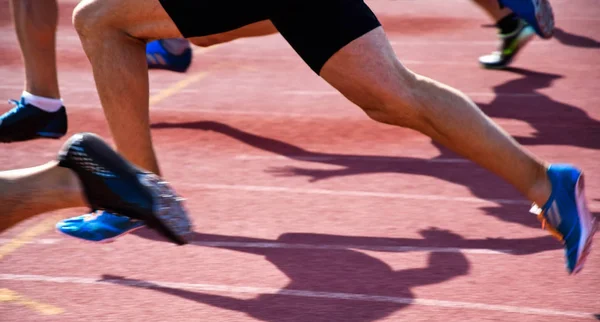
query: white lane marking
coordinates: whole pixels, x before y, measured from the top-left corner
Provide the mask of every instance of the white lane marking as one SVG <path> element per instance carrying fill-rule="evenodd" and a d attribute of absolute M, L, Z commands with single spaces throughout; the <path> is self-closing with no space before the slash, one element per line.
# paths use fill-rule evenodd
<path fill-rule="evenodd" d="M 427 194 L 409 194 L 384 192 L 364 191 L 342 190 L 318 189 L 294 188 L 278 186 L 233 185 L 225 184 L 193 183 L 179 183 L 178 185 L 182 186 L 212 190 L 230 190 L 239 191 L 262 192 L 290 193 L 297 194 L 330 195 L 358 197 L 372 197 L 396 199 L 424 200 L 435 201 L 454 201 L 472 203 L 486 203 L 493 202 L 499 204 L 522 205 L 530 205 L 531 202 L 521 199 L 483 199 L 471 197 L 456 197 Z"/>
<path fill-rule="evenodd" d="M 54 238 L 44 238 L 40 239 L 35 239 L 28 241 L 24 242 L 24 244 L 32 244 L 47 245 L 51 245 L 58 244 L 61 240 L 62 239 Z M 9 238 L 0 238 L 0 245 L 7 244 L 13 239 Z"/>
<path fill-rule="evenodd" d="M 246 160 L 250 161 L 257 160 L 263 160 L 267 161 L 272 160 L 276 161 L 279 160 L 290 160 L 322 162 L 341 160 L 350 160 L 376 162 L 413 162 L 415 161 L 431 163 L 470 163 L 470 161 L 465 159 L 455 158 L 422 159 L 414 160 L 402 158 L 412 158 L 414 157 L 402 156 L 398 157 L 368 156 L 300 156 L 292 155 L 288 156 L 268 155 L 251 155 L 243 154 L 235 156 L 235 159 L 240 160 Z"/>
<path fill-rule="evenodd" d="M 595 319 L 592 313 L 573 311 L 567 311 L 526 307 L 468 302 L 389 296 L 349 293 L 327 292 L 260 287 L 211 284 L 170 282 L 158 281 L 142 281 L 122 279 L 102 279 L 80 277 L 33 275 L 0 274 L 0 280 L 55 283 L 70 284 L 103 285 L 119 285 L 146 288 L 155 288 L 159 287 L 209 292 L 254 294 L 258 295 L 267 294 L 301 297 L 370 302 L 378 302 L 436 307 L 455 308 L 461 309 L 491 311 L 533 315 L 544 316 L 555 316 L 581 318 L 590 320 Z"/>
<path fill-rule="evenodd" d="M 366 245 L 323 244 L 309 244 L 291 243 L 269 242 L 241 242 L 219 241 L 194 241 L 190 243 L 197 246 L 210 247 L 247 248 L 291 249 L 326 250 L 349 250 L 353 249 L 360 250 L 401 253 L 402 252 L 422 252 L 445 253 L 458 253 L 488 255 L 509 255 L 514 253 L 514 250 L 506 249 L 465 248 L 453 247 L 402 246 Z M 43 239 L 34 239 L 26 244 L 52 245 L 56 245 L 66 240 L 59 238 L 47 238 Z M 11 240 L 3 237 L 0 241 L 0 245 L 6 243 Z"/>
<path fill-rule="evenodd" d="M 352 249 L 387 252 L 423 252 L 446 253 L 460 253 L 477 254 L 494 255 L 513 254 L 512 250 L 473 249 L 452 247 L 430 247 L 408 246 L 390 246 L 368 245 L 342 245 L 320 244 L 303 244 L 289 243 L 267 242 L 238 242 L 216 241 L 195 241 L 191 243 L 197 246 L 216 247 L 247 248 L 265 248 L 288 249 L 330 250 L 347 250 Z"/>

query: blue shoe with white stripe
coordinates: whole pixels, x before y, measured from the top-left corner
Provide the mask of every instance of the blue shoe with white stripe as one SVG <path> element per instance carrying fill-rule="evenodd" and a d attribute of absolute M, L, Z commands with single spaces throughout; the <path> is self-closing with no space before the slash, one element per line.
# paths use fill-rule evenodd
<path fill-rule="evenodd" d="M 191 64 L 192 56 L 191 48 L 187 48 L 182 54 L 178 55 L 173 54 L 166 50 L 166 49 L 163 45 L 163 40 L 156 40 L 146 44 L 146 55 L 148 67 L 150 69 L 163 69 L 182 73 L 186 72 Z"/>
<path fill-rule="evenodd" d="M 93 213 L 66 219 L 59 221 L 56 225 L 56 230 L 66 235 L 83 240 L 99 243 L 108 243 L 113 241 L 119 237 L 145 226 L 144 221 L 135 220 L 128 217 L 116 215 L 104 211 L 99 214 Z"/>
<path fill-rule="evenodd" d="M 586 259 L 591 249 L 592 240 L 597 227 L 594 217 L 588 208 L 584 190 L 584 177 L 582 171 L 570 165 L 554 164 L 547 169 L 547 174 L 552 185 L 552 190 L 550 198 L 542 208 L 534 205 L 531 210 L 542 223 L 542 227 L 548 229 L 553 236 L 562 241 L 565 247 L 566 265 L 567 271 L 571 274 L 577 274 L 583 267 Z"/>
<path fill-rule="evenodd" d="M 499 0 L 500 5 L 510 8 L 515 14 L 524 20 L 535 29 L 536 33 L 541 37 L 545 39 L 551 38 L 553 34 L 555 25 L 553 11 L 551 6 L 548 0 Z"/>

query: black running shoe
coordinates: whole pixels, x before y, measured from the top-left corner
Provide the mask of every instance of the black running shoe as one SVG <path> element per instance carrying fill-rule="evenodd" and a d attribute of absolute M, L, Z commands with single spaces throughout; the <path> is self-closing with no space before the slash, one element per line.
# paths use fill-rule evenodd
<path fill-rule="evenodd" d="M 182 198 L 177 196 L 167 183 L 154 174 L 137 168 L 127 161 L 106 144 L 100 137 L 90 133 L 79 133 L 70 138 L 65 144 L 59 154 L 60 166 L 71 169 L 78 175 L 88 202 L 93 211 L 100 210 L 106 210 L 113 213 L 118 213 L 134 219 L 143 220 L 149 227 L 158 231 L 174 243 L 181 245 L 187 243 L 185 236 L 191 232 L 192 225 L 182 205 Z"/>
<path fill-rule="evenodd" d="M 20 101 L 10 100 L 9 102 L 15 105 L 13 109 L 0 116 L 0 142 L 6 143 L 31 140 L 41 138 L 58 139 L 66 134 L 68 125 L 66 111 L 64 105 L 57 112 L 47 112 L 38 108 L 30 104 L 26 104 L 22 98 Z"/>

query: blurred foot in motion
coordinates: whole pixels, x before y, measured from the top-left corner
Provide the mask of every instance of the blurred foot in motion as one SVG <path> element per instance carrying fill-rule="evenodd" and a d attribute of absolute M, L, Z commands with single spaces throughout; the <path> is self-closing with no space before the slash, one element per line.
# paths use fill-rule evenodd
<path fill-rule="evenodd" d="M 548 1 L 544 0 L 472 0 L 486 12 L 495 23 L 498 33 L 500 44 L 498 49 L 490 54 L 482 56 L 478 59 L 483 68 L 496 69 L 501 69 L 509 66 L 520 51 L 533 38 L 536 33 L 543 39 L 547 39 L 552 37 L 554 29 L 554 19 L 552 9 Z"/>

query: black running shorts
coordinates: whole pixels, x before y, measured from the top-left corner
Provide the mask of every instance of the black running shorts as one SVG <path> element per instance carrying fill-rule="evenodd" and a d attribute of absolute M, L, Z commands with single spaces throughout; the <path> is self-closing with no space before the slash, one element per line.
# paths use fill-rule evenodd
<path fill-rule="evenodd" d="M 309 66 L 318 74 L 323 66 L 331 56 L 353 40 L 380 26 L 379 21 L 363 0 L 159 0 L 162 5 L 185 38 L 204 36 L 233 30 L 258 21 L 270 19 L 281 34 Z"/>

